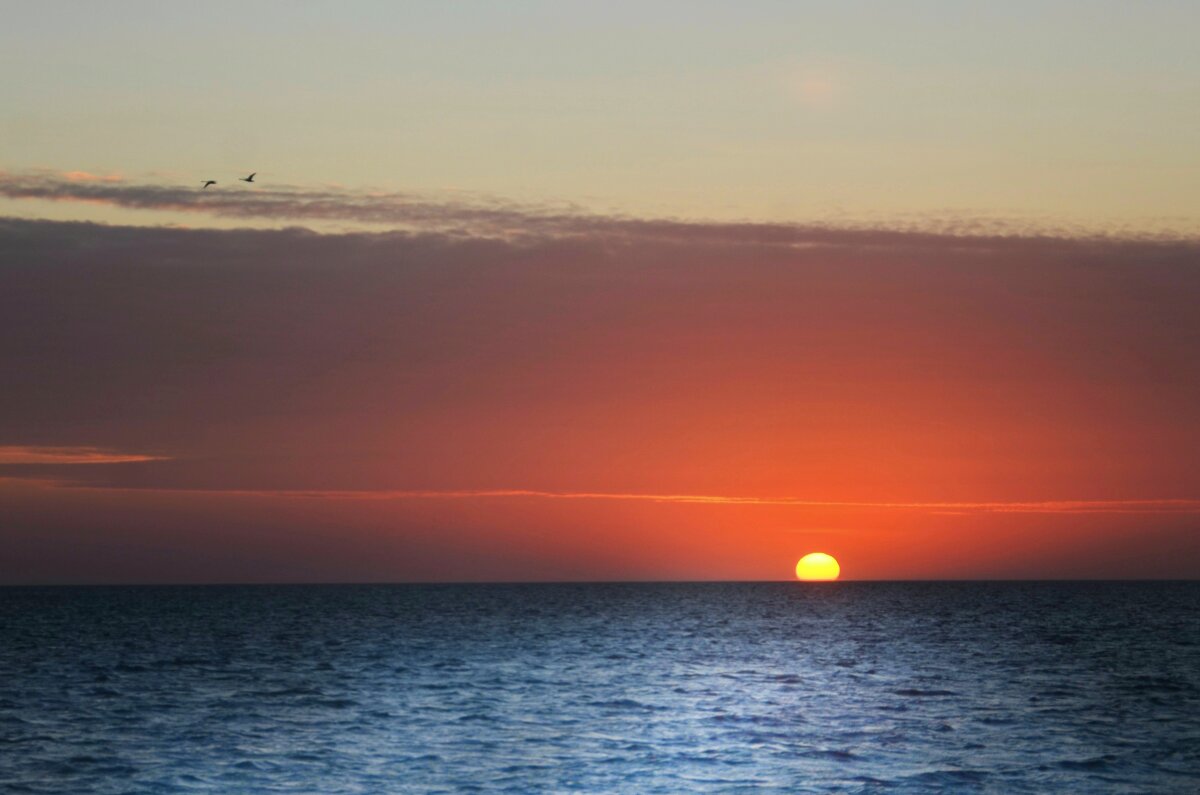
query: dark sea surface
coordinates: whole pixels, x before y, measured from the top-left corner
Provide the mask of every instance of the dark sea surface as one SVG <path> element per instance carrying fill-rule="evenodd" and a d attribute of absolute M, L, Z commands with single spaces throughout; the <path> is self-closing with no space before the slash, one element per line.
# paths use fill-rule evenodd
<path fill-rule="evenodd" d="M 7 793 L 270 792 L 341 793 L 498 791 L 693 792 L 1200 792 L 1200 583 L 717 583 L 669 584 L 0 588 L 0 791 Z"/>

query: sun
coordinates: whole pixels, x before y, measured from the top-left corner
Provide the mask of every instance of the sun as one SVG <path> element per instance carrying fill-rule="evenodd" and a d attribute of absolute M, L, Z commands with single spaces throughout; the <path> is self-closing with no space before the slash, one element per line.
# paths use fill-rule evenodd
<path fill-rule="evenodd" d="M 805 555 L 797 562 L 795 570 L 797 579 L 805 581 L 830 581 L 838 579 L 840 572 L 840 565 L 834 557 L 822 552 L 814 552 Z"/>

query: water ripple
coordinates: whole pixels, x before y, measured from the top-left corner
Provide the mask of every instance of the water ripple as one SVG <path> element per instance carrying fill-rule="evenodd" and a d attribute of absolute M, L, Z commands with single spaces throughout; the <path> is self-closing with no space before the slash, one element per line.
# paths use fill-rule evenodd
<path fill-rule="evenodd" d="M 1200 586 L 1193 583 L 835 584 L 754 584 L 0 589 L 0 791 L 19 793 L 233 792 L 246 793 L 482 792 L 581 791 L 610 792 L 1188 792 L 1200 779 Z"/>

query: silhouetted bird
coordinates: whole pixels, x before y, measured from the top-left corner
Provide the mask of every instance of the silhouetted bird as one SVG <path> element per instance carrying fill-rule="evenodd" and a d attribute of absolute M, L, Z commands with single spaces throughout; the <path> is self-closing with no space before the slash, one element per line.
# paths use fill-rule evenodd
<path fill-rule="evenodd" d="M 243 181 L 249 183 L 254 183 L 254 178 L 257 172 L 253 172 L 247 177 L 243 178 L 239 178 L 239 181 Z"/>
<path fill-rule="evenodd" d="M 203 185 L 203 189 L 207 189 L 210 185 L 214 185 L 218 183 L 214 180 L 207 180 Z"/>

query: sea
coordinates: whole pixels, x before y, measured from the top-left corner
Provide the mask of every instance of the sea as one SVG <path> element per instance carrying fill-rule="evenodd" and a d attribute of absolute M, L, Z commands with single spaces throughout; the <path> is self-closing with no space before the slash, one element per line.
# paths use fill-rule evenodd
<path fill-rule="evenodd" d="M 780 582 L 744 583 L 80 587 L 0 588 L 0 793 L 424 793 L 428 792 L 797 793 L 1200 793 L 1200 582 Z"/>

